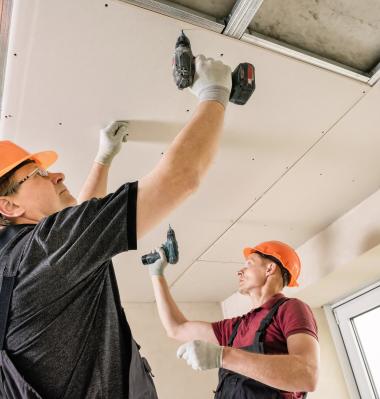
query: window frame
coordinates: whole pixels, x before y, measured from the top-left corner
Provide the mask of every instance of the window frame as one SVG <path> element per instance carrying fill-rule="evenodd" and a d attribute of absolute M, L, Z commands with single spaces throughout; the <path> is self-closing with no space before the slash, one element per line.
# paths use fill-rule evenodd
<path fill-rule="evenodd" d="M 359 399 L 363 398 L 370 399 L 380 399 L 376 394 L 367 372 L 366 362 L 362 355 L 353 324 L 351 320 L 355 317 L 374 309 L 380 306 L 380 282 L 379 281 L 332 304 L 328 304 L 323 307 L 336 349 L 351 399 Z"/>

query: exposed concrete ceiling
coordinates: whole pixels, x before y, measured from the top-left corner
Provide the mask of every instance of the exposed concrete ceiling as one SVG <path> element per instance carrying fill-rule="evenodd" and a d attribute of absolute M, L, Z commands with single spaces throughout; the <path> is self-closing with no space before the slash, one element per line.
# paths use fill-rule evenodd
<path fill-rule="evenodd" d="M 235 4 L 235 0 L 205 0 L 207 1 L 201 0 L 174 0 L 173 3 L 182 5 L 192 9 L 193 10 L 207 14 L 216 18 L 217 19 L 222 20 L 227 17 Z"/>
<path fill-rule="evenodd" d="M 249 27 L 251 30 L 338 62 L 355 68 L 362 71 L 370 72 L 380 60 L 380 2 L 376 0 L 349 1 L 345 0 L 265 0 L 255 16 Z"/>
<path fill-rule="evenodd" d="M 13 18 L 9 54 L 17 53 L 17 57 L 9 56 L 5 86 L 1 135 L 12 139 L 32 151 L 54 148 L 61 154 L 56 168 L 66 173 L 68 186 L 78 194 L 97 148 L 98 130 L 114 118 L 131 120 L 130 140 L 114 163 L 109 186 L 114 191 L 122 182 L 136 180 L 151 170 L 176 134 L 189 118 L 197 102 L 190 93 L 177 91 L 172 80 L 170 66 L 174 45 L 180 29 L 191 29 L 189 35 L 195 52 L 222 59 L 232 67 L 243 61 L 254 62 L 257 72 L 257 89 L 251 101 L 244 107 L 229 105 L 220 151 L 200 190 L 159 227 L 139 242 L 139 250 L 118 256 L 115 260 L 122 298 L 129 301 L 152 301 L 153 296 L 147 272 L 140 264 L 140 256 L 164 241 L 168 222 L 175 226 L 180 248 L 181 263 L 168 269 L 167 277 L 177 298 L 190 301 L 220 301 L 235 290 L 234 272 L 241 266 L 241 247 L 269 238 L 280 239 L 298 246 L 377 189 L 379 185 L 380 169 L 378 158 L 380 117 L 376 111 L 380 100 L 380 89 L 251 45 L 118 1 L 84 0 L 31 0 L 17 2 Z"/>

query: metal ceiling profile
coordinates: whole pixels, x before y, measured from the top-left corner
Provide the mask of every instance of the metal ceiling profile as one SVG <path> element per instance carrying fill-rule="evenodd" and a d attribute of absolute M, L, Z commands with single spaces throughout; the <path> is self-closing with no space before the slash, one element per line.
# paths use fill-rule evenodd
<path fill-rule="evenodd" d="M 371 76 L 368 82 L 368 84 L 372 86 L 377 83 L 380 79 L 380 62 L 373 70 L 371 74 Z"/>
<path fill-rule="evenodd" d="M 224 30 L 223 34 L 239 39 L 242 37 L 253 18 L 256 13 L 264 0 L 237 0 L 227 20 L 227 25 Z"/>
<path fill-rule="evenodd" d="M 186 1 L 186 7 L 175 1 L 159 0 L 121 0 L 121 1 L 153 11 L 207 29 L 253 44 L 284 55 L 339 74 L 373 86 L 380 80 L 380 63 L 370 72 L 357 69 L 344 63 L 341 63 L 300 48 L 256 32 L 250 32 L 249 27 L 260 8 L 264 0 L 236 0 L 230 13 L 226 18 L 222 19 L 198 12 L 187 6 L 194 4 L 190 1 Z M 207 11 L 210 12 L 211 6 L 210 4 Z"/>
<path fill-rule="evenodd" d="M 163 0 L 158 1 L 154 0 L 120 0 L 126 3 L 136 6 L 186 22 L 216 32 L 221 33 L 225 27 L 225 25 L 218 22 L 215 18 L 208 15 L 169 1 Z"/>
<path fill-rule="evenodd" d="M 245 33 L 241 40 L 285 55 L 334 72 L 365 83 L 369 83 L 370 75 L 363 73 L 363 72 L 347 66 L 319 56 L 305 50 L 301 51 L 295 47 L 283 43 L 274 39 L 271 39 L 258 33 Z"/>

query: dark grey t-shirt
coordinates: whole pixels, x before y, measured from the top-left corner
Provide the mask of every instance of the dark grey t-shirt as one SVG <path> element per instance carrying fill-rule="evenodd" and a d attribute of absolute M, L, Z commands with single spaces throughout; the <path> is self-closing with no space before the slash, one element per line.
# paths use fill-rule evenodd
<path fill-rule="evenodd" d="M 18 277 L 13 293 L 6 339 L 6 349 L 16 366 L 30 384 L 45 398 L 113 398 L 127 398 L 132 341 L 129 327 L 123 315 L 111 258 L 119 253 L 136 248 L 136 216 L 137 182 L 122 186 L 118 191 L 101 199 L 93 199 L 75 207 L 68 208 L 44 219 L 36 225 L 16 226 L 19 234 L 28 236 L 22 251 Z"/>

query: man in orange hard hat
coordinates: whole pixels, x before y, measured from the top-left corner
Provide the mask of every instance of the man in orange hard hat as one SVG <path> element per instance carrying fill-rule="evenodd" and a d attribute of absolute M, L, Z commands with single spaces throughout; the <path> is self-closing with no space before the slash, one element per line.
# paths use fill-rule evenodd
<path fill-rule="evenodd" d="M 136 249 L 138 239 L 148 232 L 195 190 L 214 157 L 223 124 L 224 112 L 231 90 L 231 69 L 222 63 L 201 56 L 196 59 L 196 74 L 192 90 L 200 101 L 192 118 L 181 131 L 155 168 L 138 182 L 124 184 L 114 193 L 106 195 L 107 176 L 111 162 L 126 138 L 126 122 L 115 122 L 101 132 L 99 148 L 92 170 L 79 199 L 79 205 L 64 184 L 65 175 L 46 171 L 58 157 L 53 150 L 31 154 L 10 141 L 0 141 L 0 222 L 3 227 L 0 231 L 0 398 L 19 399 L 63 398 L 74 399 L 156 399 L 157 395 L 146 359 L 141 358 L 122 308 L 111 258 L 119 253 Z"/>
<path fill-rule="evenodd" d="M 300 260 L 295 250 L 288 245 L 279 241 L 268 241 L 243 250 L 245 261 L 244 267 L 238 271 L 239 283 L 239 293 L 250 296 L 253 310 L 242 316 L 211 323 L 200 321 L 189 321 L 180 311 L 170 293 L 164 274 L 164 270 L 167 264 L 163 249 L 157 249 L 161 258 L 149 267 L 159 313 L 162 322 L 169 337 L 185 343 L 178 349 L 177 356 L 185 360 L 194 370 L 219 369 L 219 382 L 215 394 L 215 399 L 241 399 L 245 398 L 264 399 L 296 399 L 305 398 L 307 393 L 315 390 L 318 378 L 319 360 L 319 348 L 316 323 L 310 307 L 298 299 L 285 297 L 281 292 L 285 286 L 295 287 L 301 270 Z"/>

